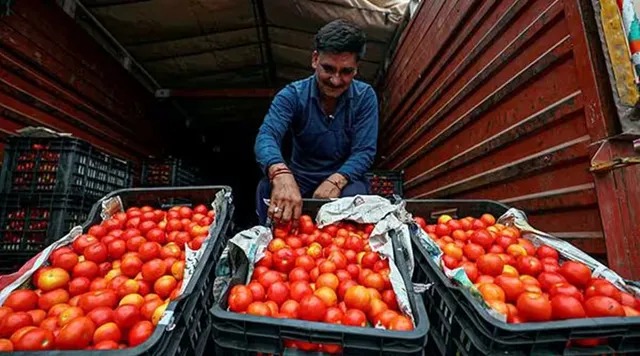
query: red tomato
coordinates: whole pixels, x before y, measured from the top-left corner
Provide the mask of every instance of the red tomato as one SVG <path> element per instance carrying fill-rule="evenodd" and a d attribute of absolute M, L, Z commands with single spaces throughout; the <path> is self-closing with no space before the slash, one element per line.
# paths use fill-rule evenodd
<path fill-rule="evenodd" d="M 414 329 L 413 323 L 411 321 L 407 316 L 402 315 L 398 315 L 389 322 L 389 330 L 400 331 L 410 331 Z"/>
<path fill-rule="evenodd" d="M 535 257 L 529 255 L 527 256 L 522 256 L 518 257 L 516 267 L 520 274 L 524 275 L 528 275 L 536 277 L 542 272 L 543 267 L 541 262 Z"/>
<path fill-rule="evenodd" d="M 17 289 L 12 291 L 6 299 L 3 305 L 3 307 L 11 308 L 11 310 L 16 312 L 21 311 L 27 311 L 32 310 L 37 308 L 39 296 L 32 290 L 24 289 Z"/>
<path fill-rule="evenodd" d="M 324 322 L 336 324 L 341 323 L 344 316 L 344 312 L 338 307 L 331 307 L 327 309 L 327 310 L 323 320 Z"/>
<path fill-rule="evenodd" d="M 33 319 L 31 315 L 26 312 L 18 312 L 10 313 L 0 320 L 0 338 L 7 338 L 11 336 L 14 332 L 21 328 L 29 326 L 33 326 Z"/>
<path fill-rule="evenodd" d="M 273 267 L 277 270 L 284 273 L 288 273 L 294 268 L 295 264 L 296 256 L 294 252 L 290 248 L 286 247 L 278 250 L 273 255 Z"/>
<path fill-rule="evenodd" d="M 610 282 L 602 279 L 599 279 L 592 282 L 585 290 L 584 294 L 585 300 L 595 296 L 604 296 L 612 298 L 620 303 L 621 299 L 621 291 Z"/>
<path fill-rule="evenodd" d="M 550 302 L 546 296 L 539 294 L 526 292 L 521 294 L 517 300 L 516 306 L 518 311 L 518 315 L 523 317 L 529 321 L 549 321 L 552 317 L 552 307 Z"/>
<path fill-rule="evenodd" d="M 145 341 L 150 337 L 154 330 L 154 326 L 151 322 L 146 320 L 142 320 L 133 325 L 129 331 L 128 336 L 129 346 L 134 347 L 141 344 Z"/>
<path fill-rule="evenodd" d="M 501 274 L 503 270 L 505 264 L 503 260 L 499 256 L 495 254 L 489 253 L 479 257 L 476 263 L 478 268 L 479 272 L 483 274 L 493 276 L 497 276 Z"/>
<path fill-rule="evenodd" d="M 543 272 L 539 274 L 538 279 L 540 283 L 541 288 L 544 292 L 548 292 L 554 285 L 561 283 L 566 283 L 567 281 L 563 276 L 557 273 L 551 272 Z"/>
<path fill-rule="evenodd" d="M 546 258 L 548 258 L 552 259 L 557 262 L 559 258 L 559 256 L 558 251 L 553 248 L 545 245 L 543 245 L 538 248 L 535 255 L 540 259 L 543 260 Z"/>
<path fill-rule="evenodd" d="M 267 300 L 273 301 L 279 306 L 283 304 L 289 297 L 289 289 L 287 285 L 283 282 L 275 282 L 268 288 L 266 296 Z"/>
<path fill-rule="evenodd" d="M 519 278 L 515 277 L 511 277 L 503 275 L 501 275 L 495 278 L 495 284 L 499 286 L 504 291 L 505 295 L 505 300 L 508 302 L 516 302 L 518 298 L 521 294 L 525 292 L 525 286 L 523 282 Z"/>
<path fill-rule="evenodd" d="M 626 315 L 624 309 L 620 303 L 614 299 L 606 296 L 594 296 L 587 299 L 584 303 L 584 307 L 587 317 L 621 317 Z"/>
<path fill-rule="evenodd" d="M 583 318 L 586 316 L 584 308 L 579 300 L 572 296 L 561 294 L 559 294 L 551 298 L 552 315 L 553 319 L 557 320 L 561 320 L 577 318 Z"/>
<path fill-rule="evenodd" d="M 253 296 L 252 290 L 247 287 L 248 286 L 238 285 L 231 291 L 229 295 L 228 300 L 229 309 L 234 312 L 242 312 L 246 311 L 248 306 L 254 301 Z"/>
<path fill-rule="evenodd" d="M 87 317 L 79 317 L 72 320 L 67 324 L 61 328 L 59 334 L 56 336 L 55 343 L 56 348 L 63 349 L 84 349 L 91 343 L 95 329 L 95 325 L 91 319 Z"/>
<path fill-rule="evenodd" d="M 370 302 L 370 293 L 365 287 L 361 286 L 352 286 L 346 290 L 344 297 L 344 301 L 348 309 L 358 309 L 363 311 L 368 311 L 369 306 Z"/>
<path fill-rule="evenodd" d="M 314 321 L 321 321 L 324 317 L 327 308 L 324 302 L 318 297 L 314 295 L 306 295 L 301 299 L 298 314 L 299 318 L 303 320 Z"/>
<path fill-rule="evenodd" d="M 571 261 L 566 261 L 561 265 L 559 273 L 570 283 L 580 288 L 584 288 L 591 279 L 591 270 L 584 264 L 579 262 Z"/>
<path fill-rule="evenodd" d="M 13 344 L 14 350 L 19 351 L 29 351 L 52 350 L 54 346 L 55 337 L 52 331 L 46 329 L 40 328 L 34 328 L 27 331 L 18 338 Z"/>
<path fill-rule="evenodd" d="M 570 296 L 575 298 L 581 302 L 583 301 L 583 296 L 581 292 L 575 286 L 565 282 L 566 283 L 558 283 L 554 285 L 550 288 L 549 293 L 550 297 L 553 297 L 557 295 L 565 295 Z"/>
<path fill-rule="evenodd" d="M 483 229 L 474 232 L 471 236 L 470 241 L 481 246 L 485 249 L 489 249 L 493 246 L 494 239 L 493 235 L 488 231 Z"/>
<path fill-rule="evenodd" d="M 313 290 L 310 286 L 308 282 L 304 281 L 295 281 L 290 284 L 289 295 L 290 293 L 290 298 L 298 302 L 300 302 L 305 296 L 313 295 Z"/>
<path fill-rule="evenodd" d="M 367 317 L 364 312 L 358 309 L 348 309 L 344 315 L 342 319 L 342 325 L 365 327 L 367 323 Z"/>

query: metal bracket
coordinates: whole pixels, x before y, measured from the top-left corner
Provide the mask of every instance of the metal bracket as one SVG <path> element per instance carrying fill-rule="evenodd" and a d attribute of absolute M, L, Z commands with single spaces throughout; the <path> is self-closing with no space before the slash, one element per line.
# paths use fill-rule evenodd
<path fill-rule="evenodd" d="M 630 156 L 614 157 L 617 156 L 612 146 L 621 145 L 630 145 L 629 141 L 610 140 L 610 139 L 602 143 L 594 155 L 591 161 L 591 165 L 589 171 L 593 173 L 602 173 L 611 171 L 620 168 L 636 164 L 640 164 L 640 155 L 633 155 L 633 152 L 629 152 L 630 150 L 623 151 L 623 154 L 631 154 Z M 636 147 L 636 139 L 633 146 Z"/>

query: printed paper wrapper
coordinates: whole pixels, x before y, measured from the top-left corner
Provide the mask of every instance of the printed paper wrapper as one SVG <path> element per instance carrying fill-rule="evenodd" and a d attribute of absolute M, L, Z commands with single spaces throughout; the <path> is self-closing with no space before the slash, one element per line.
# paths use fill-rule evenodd
<path fill-rule="evenodd" d="M 508 227 L 514 227 L 520 230 L 522 237 L 530 241 L 537 247 L 544 245 L 555 248 L 558 252 L 562 259 L 582 262 L 590 268 L 594 277 L 600 277 L 608 280 L 613 283 L 620 289 L 638 297 L 640 293 L 640 289 L 626 283 L 622 277 L 585 253 L 569 243 L 551 235 L 540 231 L 530 226 L 524 212 L 515 208 L 511 208 L 497 219 L 496 223 L 502 224 Z M 421 244 L 449 279 L 453 280 L 455 284 L 467 288 L 472 295 L 477 299 L 488 313 L 497 319 L 506 322 L 506 317 L 489 307 L 482 297 L 480 293 L 467 276 L 463 268 L 448 269 L 442 262 L 442 252 L 438 245 L 416 224 L 411 231 L 418 236 Z"/>
<path fill-rule="evenodd" d="M 29 287 L 31 283 L 31 277 L 39 267 L 48 265 L 48 259 L 52 252 L 58 248 L 72 244 L 75 239 L 82 234 L 82 226 L 76 226 L 66 235 L 53 243 L 24 264 L 20 270 L 12 274 L 0 276 L 0 305 L 2 305 L 10 293 L 16 289 Z M 183 282 L 180 293 L 182 295 L 192 276 L 212 236 L 212 232 L 217 231 L 218 223 L 223 223 L 223 219 L 218 219 L 225 201 L 229 200 L 231 193 L 221 189 L 216 195 L 214 200 L 211 205 L 214 211 L 214 218 L 209 230 L 209 238 L 205 239 L 200 249 L 196 251 L 191 250 L 185 244 L 185 268 L 183 278 Z M 118 212 L 123 212 L 124 210 L 120 197 L 116 196 L 102 202 L 101 218 L 104 220 L 110 218 Z M 169 322 L 168 318 L 162 317 L 160 324 Z"/>
<path fill-rule="evenodd" d="M 364 224 L 376 224 L 370 235 L 370 243 L 372 250 L 378 252 L 383 258 L 390 258 L 390 279 L 401 311 L 408 315 L 414 322 L 404 281 L 394 261 L 393 244 L 390 235 L 391 231 L 401 236 L 401 243 L 409 245 L 404 241 L 410 241 L 409 231 L 404 221 L 409 216 L 404 209 L 404 204 L 394 205 L 387 200 L 376 196 L 358 196 L 338 199 L 325 204 L 321 207 L 316 217 L 316 222 L 320 228 L 344 220 L 348 220 Z M 216 304 L 220 299 L 224 291 L 231 281 L 233 272 L 243 270 L 247 264 L 247 275 L 242 277 L 245 283 L 249 283 L 253 272 L 253 266 L 264 256 L 264 252 L 273 237 L 271 229 L 261 226 L 257 226 L 238 233 L 229 242 L 216 268 L 216 279 L 214 283 L 214 296 Z M 413 255 L 411 250 L 407 250 L 409 265 L 413 270 Z"/>

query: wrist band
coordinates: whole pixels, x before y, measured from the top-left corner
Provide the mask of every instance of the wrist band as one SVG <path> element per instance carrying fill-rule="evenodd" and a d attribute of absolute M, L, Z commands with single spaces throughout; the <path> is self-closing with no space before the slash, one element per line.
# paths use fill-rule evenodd
<path fill-rule="evenodd" d="M 288 170 L 280 170 L 282 171 L 277 171 L 272 174 L 270 180 L 272 183 L 273 181 L 273 179 L 279 175 L 288 174 L 293 174 Z"/>
<path fill-rule="evenodd" d="M 271 180 L 276 176 L 279 174 L 286 173 L 291 173 L 287 166 L 283 167 L 281 167 L 276 169 L 271 173 L 269 175 L 269 179 Z"/>

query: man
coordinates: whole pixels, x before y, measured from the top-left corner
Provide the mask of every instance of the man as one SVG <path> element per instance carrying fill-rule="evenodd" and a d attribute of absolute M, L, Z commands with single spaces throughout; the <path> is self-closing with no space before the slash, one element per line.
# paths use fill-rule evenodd
<path fill-rule="evenodd" d="M 302 198 L 334 198 L 368 193 L 368 185 L 364 179 L 364 173 L 369 170 L 375 157 L 378 131 L 378 106 L 376 94 L 371 86 L 354 78 L 357 72 L 358 64 L 364 53 L 366 40 L 365 35 L 359 28 L 344 20 L 336 20 L 322 27 L 315 36 L 315 46 L 312 56 L 312 68 L 316 71 L 310 77 L 291 83 L 277 93 L 261 126 L 255 142 L 256 159 L 266 177 L 259 182 L 257 190 L 257 211 L 260 224 L 264 225 L 268 216 L 279 223 L 296 222 L 301 214 Z M 282 138 L 291 129 L 293 142 L 291 159 L 288 163 L 283 159 L 281 146 Z M 268 209 L 263 199 L 271 199 Z"/>

